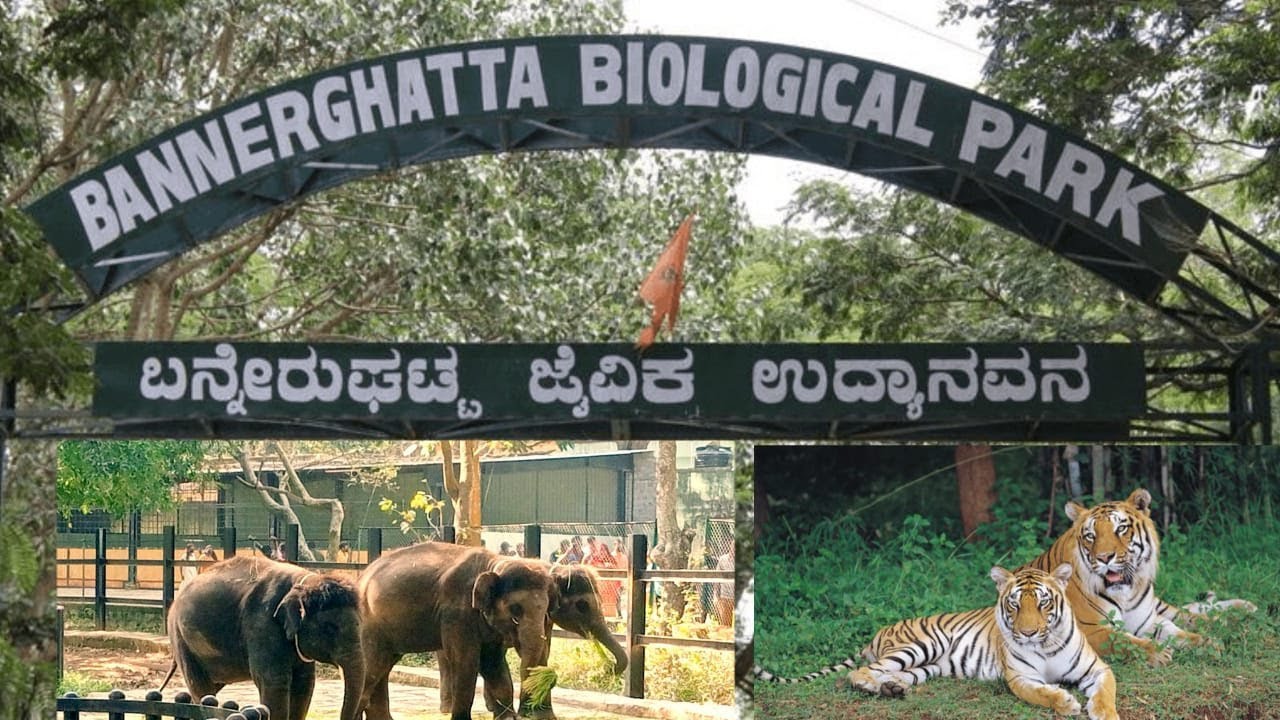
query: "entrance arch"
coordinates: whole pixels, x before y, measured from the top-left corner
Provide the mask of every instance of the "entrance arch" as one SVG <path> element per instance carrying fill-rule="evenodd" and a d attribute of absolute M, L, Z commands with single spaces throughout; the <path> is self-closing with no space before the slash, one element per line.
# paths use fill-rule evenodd
<path fill-rule="evenodd" d="M 996 99 L 926 76 L 864 59 L 784 45 L 714 38 L 631 35 L 534 37 L 479 42 L 409 51 L 324 70 L 253 94 L 168 130 L 80 175 L 26 208 L 86 291 L 81 307 L 96 302 L 185 251 L 294 199 L 385 170 L 481 153 L 590 148 L 674 148 L 766 154 L 841 168 L 919 192 L 996 223 L 1087 269 L 1218 347 L 1233 369 L 1244 342 L 1275 337 L 1280 299 L 1260 280 L 1258 268 L 1280 264 L 1280 255 L 1193 199 L 1123 159 Z M 1271 369 L 1254 363 L 1238 376 L 1267 384 Z"/>

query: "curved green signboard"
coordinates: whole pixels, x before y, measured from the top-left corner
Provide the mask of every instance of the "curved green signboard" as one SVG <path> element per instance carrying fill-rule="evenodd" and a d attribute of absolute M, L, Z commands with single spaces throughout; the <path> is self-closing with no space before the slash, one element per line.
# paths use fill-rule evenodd
<path fill-rule="evenodd" d="M 939 80 L 858 58 L 781 45 L 714 38 L 650 36 L 577 36 L 509 39 L 410 51 L 326 70 L 251 95 L 173 128 L 79 176 L 28 207 L 47 238 L 96 301 L 188 249 L 293 199 L 380 171 L 447 158 L 507 151 L 586 148 L 686 148 L 767 154 L 818 163 L 863 174 L 916 190 L 998 223 L 1092 270 L 1148 302 L 1177 271 L 1211 215 L 1206 208 L 1119 157 L 992 98 Z"/>

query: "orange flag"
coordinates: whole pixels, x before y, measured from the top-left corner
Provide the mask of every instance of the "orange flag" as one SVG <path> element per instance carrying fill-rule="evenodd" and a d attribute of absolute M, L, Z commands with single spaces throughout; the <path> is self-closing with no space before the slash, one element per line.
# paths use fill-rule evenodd
<path fill-rule="evenodd" d="M 695 215 L 690 213 L 675 232 L 660 256 L 654 268 L 639 287 L 639 297 L 653 305 L 653 309 L 650 326 L 643 330 L 636 344 L 637 349 L 643 350 L 652 345 L 665 316 L 668 322 L 668 331 L 673 330 L 678 312 L 681 292 L 684 284 L 684 265 Z"/>

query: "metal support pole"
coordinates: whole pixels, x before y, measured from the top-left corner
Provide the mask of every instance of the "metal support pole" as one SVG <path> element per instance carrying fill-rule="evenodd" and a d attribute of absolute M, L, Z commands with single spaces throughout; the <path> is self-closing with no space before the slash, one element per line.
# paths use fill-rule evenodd
<path fill-rule="evenodd" d="M 126 587 L 135 588 L 138 584 L 138 567 L 136 563 L 138 559 L 138 553 L 141 536 L 141 513 L 134 509 L 129 516 L 128 551 L 128 557 L 129 561 Z"/>
<path fill-rule="evenodd" d="M 367 562 L 371 563 L 379 557 L 382 553 L 382 528 L 371 527 L 367 529 L 367 543 L 368 549 L 367 558 Z"/>
<path fill-rule="evenodd" d="M 524 541 L 525 549 L 523 557 L 536 559 L 541 557 L 541 526 L 536 524 L 524 526 Z"/>
<path fill-rule="evenodd" d="M 107 546 L 107 532 L 105 528 L 100 528 L 96 531 L 95 554 L 95 619 L 96 629 L 101 631 L 106 629 L 106 600 Z"/>
<path fill-rule="evenodd" d="M 626 621 L 626 644 L 629 656 L 629 662 L 624 681 L 623 695 L 635 698 L 644 698 L 645 646 L 636 644 L 636 638 L 646 633 L 645 602 L 645 583 L 640 580 L 647 563 L 648 551 L 647 538 L 642 534 L 632 534 L 630 546 L 630 564 L 627 582 L 629 604 Z"/>
<path fill-rule="evenodd" d="M 299 525 L 292 523 L 286 526 L 284 553 L 286 561 L 293 563 L 297 563 L 299 555 L 300 530 Z"/>
<path fill-rule="evenodd" d="M 236 554 L 237 535 L 235 526 L 224 526 L 221 533 L 223 554 L 223 559 L 234 557 Z"/>
<path fill-rule="evenodd" d="M 165 525 L 162 531 L 162 556 L 163 560 L 162 573 L 162 616 L 166 625 L 169 611 L 175 595 L 175 583 L 174 560 L 176 553 L 176 531 L 173 525 Z"/>
<path fill-rule="evenodd" d="M 1271 444 L 1273 427 L 1271 414 L 1270 389 L 1271 368 L 1269 351 L 1264 344 L 1254 344 L 1250 349 L 1250 369 L 1252 385 L 1252 397 L 1251 408 L 1255 421 L 1258 425 L 1258 433 L 1251 439 L 1254 443 Z"/>

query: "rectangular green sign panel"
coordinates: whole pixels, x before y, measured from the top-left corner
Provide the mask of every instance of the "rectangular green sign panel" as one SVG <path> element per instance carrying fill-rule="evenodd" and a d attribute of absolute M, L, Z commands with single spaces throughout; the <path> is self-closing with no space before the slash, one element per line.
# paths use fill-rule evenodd
<path fill-rule="evenodd" d="M 662 344 L 641 353 L 626 344 L 483 344 L 103 343 L 96 346 L 94 414 L 99 417 L 149 419 L 403 420 L 568 422 L 638 420 L 825 422 L 875 421 L 894 422 L 1069 420 L 1120 421 L 1143 413 L 1145 380 L 1141 348 L 1129 344 Z"/>

